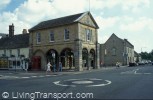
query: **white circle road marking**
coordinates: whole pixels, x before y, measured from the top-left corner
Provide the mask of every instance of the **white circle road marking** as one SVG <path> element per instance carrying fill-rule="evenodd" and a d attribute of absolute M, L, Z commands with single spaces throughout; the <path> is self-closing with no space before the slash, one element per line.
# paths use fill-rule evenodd
<path fill-rule="evenodd" d="M 75 85 L 68 85 L 60 84 L 60 81 L 55 81 L 57 82 L 52 82 L 55 84 L 61 86 L 65 86 L 76 87 Z"/>
<path fill-rule="evenodd" d="M 89 84 L 94 82 L 92 81 L 75 81 L 71 83 L 78 84 Z"/>
<path fill-rule="evenodd" d="M 30 78 L 31 77 L 20 77 L 24 79 Z"/>
<path fill-rule="evenodd" d="M 108 83 L 104 84 L 100 84 L 94 85 L 89 85 L 86 87 L 94 87 L 105 86 L 111 84 L 112 82 L 108 80 L 104 80 Z"/>
<path fill-rule="evenodd" d="M 71 83 L 71 80 L 73 84 L 76 84 L 76 85 L 63 84 L 62 85 L 61 81 L 58 81 L 52 82 L 56 85 L 60 86 L 73 87 L 77 87 L 75 86 L 79 84 L 80 85 L 87 85 L 86 87 L 98 87 L 103 86 L 110 85 L 112 82 L 108 80 L 103 80 L 105 83 L 101 83 L 97 84 L 93 81 L 103 81 L 101 80 L 103 79 L 90 78 L 87 78 L 83 79 L 73 79 L 63 80 L 63 82 L 67 82 L 70 81 Z M 94 84 L 92 85 L 91 86 L 92 83 Z M 91 85 L 89 85 L 86 84 L 90 84 Z M 85 81 L 86 80 L 88 81 Z M 90 81 L 89 82 L 89 80 L 90 80 Z"/>

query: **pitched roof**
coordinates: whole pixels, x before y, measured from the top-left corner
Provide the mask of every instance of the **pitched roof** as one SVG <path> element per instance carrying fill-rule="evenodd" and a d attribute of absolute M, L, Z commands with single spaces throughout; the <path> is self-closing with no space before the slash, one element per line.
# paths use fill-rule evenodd
<path fill-rule="evenodd" d="M 0 32 L 0 36 L 5 37 L 9 36 L 7 35 L 9 34 L 1 33 Z"/>
<path fill-rule="evenodd" d="M 84 15 L 88 13 L 88 15 L 89 13 L 91 17 L 93 20 L 92 14 L 91 16 L 90 12 L 84 12 L 86 13 L 81 13 L 73 15 L 63 17 L 55 19 L 45 21 L 41 22 L 35 26 L 30 29 L 29 32 L 31 31 L 43 29 L 50 28 L 63 25 L 70 24 L 80 21 L 78 20 L 81 19 Z M 96 26 L 97 29 L 98 27 L 98 26 L 95 21 L 94 22 Z"/>
<path fill-rule="evenodd" d="M 109 39 L 113 36 L 114 36 L 120 40 L 127 43 L 133 47 L 135 47 L 126 39 L 122 39 L 118 37 L 118 36 L 113 33 L 110 37 Z M 106 43 L 108 40 L 105 42 Z"/>
<path fill-rule="evenodd" d="M 29 34 L 22 34 L 18 35 L 15 35 L 11 37 L 7 37 L 3 38 L 0 39 L 0 49 L 11 49 L 20 48 L 24 48 L 29 47 Z"/>

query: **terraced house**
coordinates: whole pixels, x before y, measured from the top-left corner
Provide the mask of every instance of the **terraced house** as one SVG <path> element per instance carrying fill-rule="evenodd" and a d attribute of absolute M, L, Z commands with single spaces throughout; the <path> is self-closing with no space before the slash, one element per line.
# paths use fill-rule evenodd
<path fill-rule="evenodd" d="M 75 69 L 81 72 L 84 68 L 85 69 L 99 68 L 99 53 L 98 34 L 97 29 L 99 28 L 93 17 L 90 12 L 84 12 L 86 13 L 81 13 L 64 17 L 59 18 L 45 21 L 41 22 L 29 30 L 30 34 L 30 39 L 31 51 L 30 51 L 32 62 L 32 69 L 35 69 L 46 70 L 46 66 L 47 62 L 51 62 L 52 65 L 55 65 L 57 70 L 58 70 L 58 65 L 60 61 L 63 65 L 63 69 Z"/>
<path fill-rule="evenodd" d="M 0 69 L 28 69 L 29 65 L 29 35 L 25 29 L 24 29 L 22 34 L 15 35 L 14 32 L 14 25 L 12 24 L 13 25 L 9 25 L 9 34 L 2 34 L 2 38 L 0 40 Z"/>

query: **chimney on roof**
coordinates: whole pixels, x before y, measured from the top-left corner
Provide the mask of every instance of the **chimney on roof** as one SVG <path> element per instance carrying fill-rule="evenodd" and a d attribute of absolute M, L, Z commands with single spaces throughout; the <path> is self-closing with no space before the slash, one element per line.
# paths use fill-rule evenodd
<path fill-rule="evenodd" d="M 9 25 L 9 37 L 15 36 L 14 35 L 14 26 L 12 22 L 12 25 Z"/>
<path fill-rule="evenodd" d="M 27 34 L 27 32 L 28 34 L 27 29 L 23 29 L 22 34 Z"/>
<path fill-rule="evenodd" d="M 123 40 L 127 41 L 129 40 L 125 39 Z"/>

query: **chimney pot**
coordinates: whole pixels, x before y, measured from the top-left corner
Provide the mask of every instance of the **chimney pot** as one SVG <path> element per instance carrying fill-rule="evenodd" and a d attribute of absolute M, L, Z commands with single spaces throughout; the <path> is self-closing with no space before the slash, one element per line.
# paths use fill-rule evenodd
<path fill-rule="evenodd" d="M 27 29 L 23 29 L 22 34 L 27 34 Z"/>
<path fill-rule="evenodd" d="M 12 22 L 12 25 L 9 25 L 9 37 L 15 36 L 14 35 L 14 24 Z"/>

